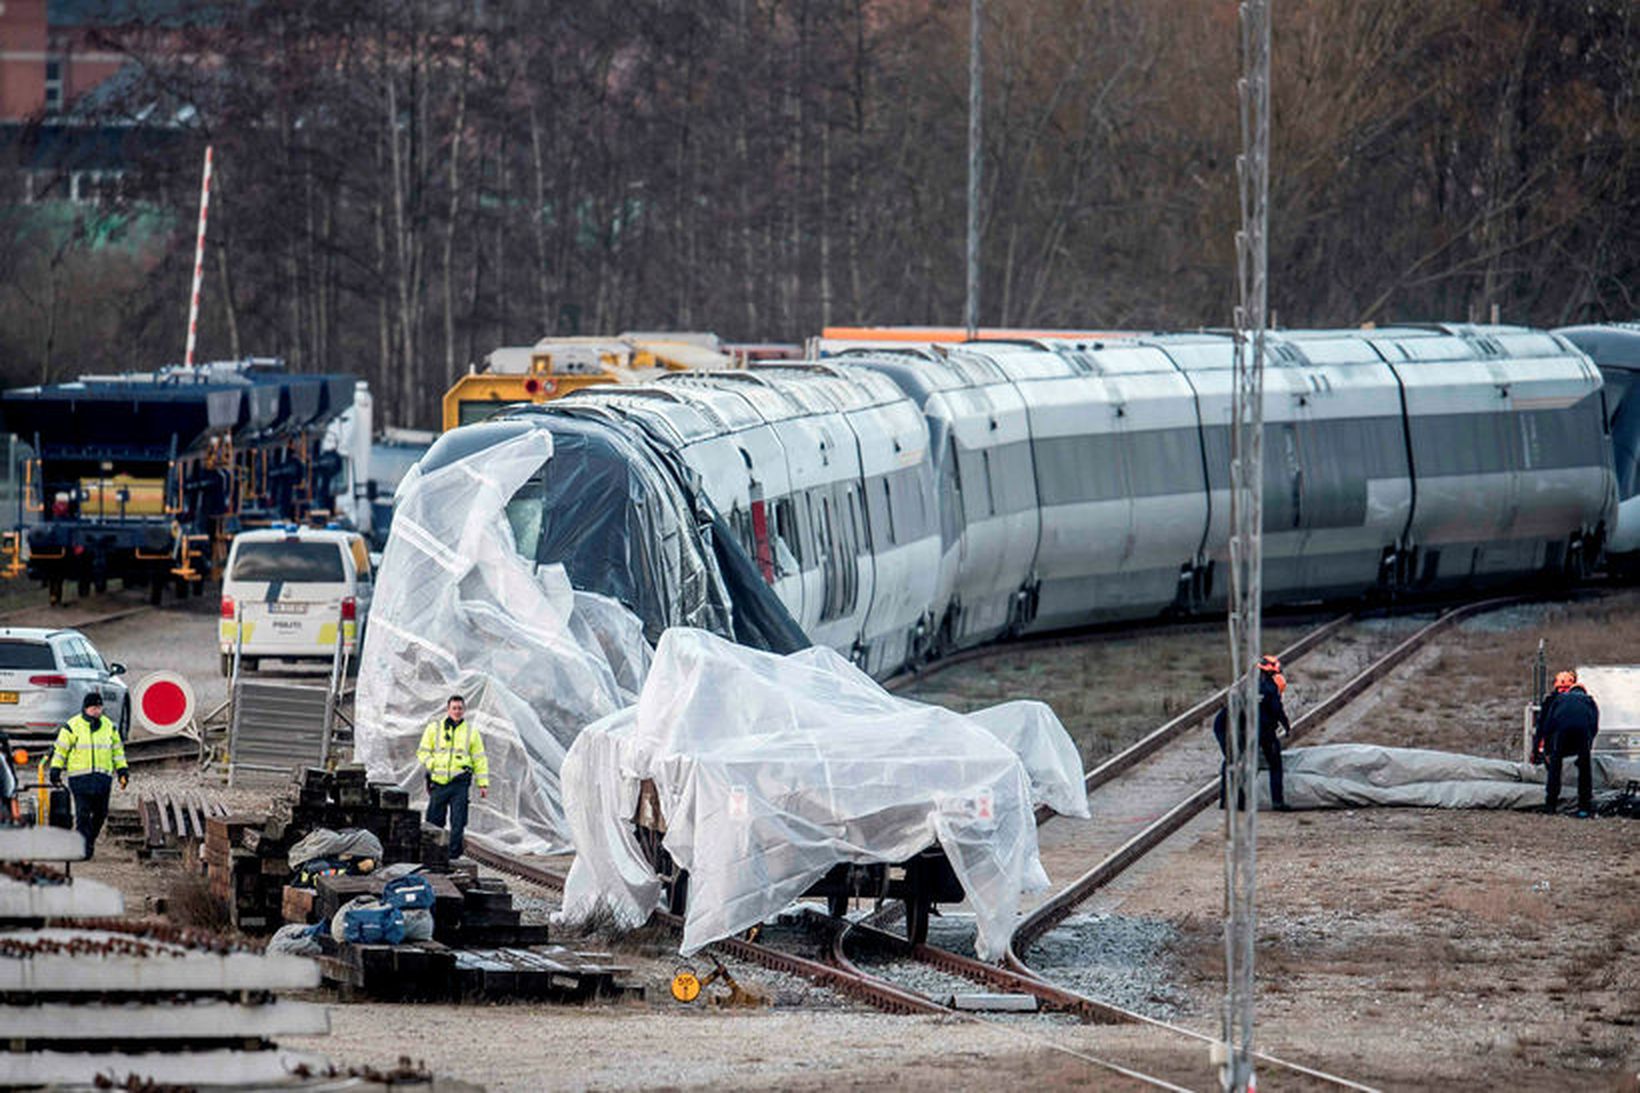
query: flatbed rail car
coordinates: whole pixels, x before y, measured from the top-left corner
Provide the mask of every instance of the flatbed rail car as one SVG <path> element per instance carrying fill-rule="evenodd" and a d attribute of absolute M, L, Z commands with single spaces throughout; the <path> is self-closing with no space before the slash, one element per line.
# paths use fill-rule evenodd
<path fill-rule="evenodd" d="M 319 450 L 324 426 L 354 404 L 355 378 L 349 375 L 295 375 L 284 372 L 279 361 L 263 358 L 154 372 L 85 377 L 75 382 L 6 391 L 0 399 L 4 427 L 32 445 L 35 455 L 24 466 L 15 530 L 5 533 L 3 575 L 38 579 L 60 603 L 65 584 L 74 583 L 82 595 L 117 578 L 128 587 L 146 586 L 157 603 L 166 585 L 197 594 L 238 529 L 329 514 L 329 484 L 339 468 L 340 455 Z M 30 509 L 34 523 L 24 527 Z"/>
<path fill-rule="evenodd" d="M 931 912 L 936 904 L 961 902 L 967 895 L 942 849 L 935 845 L 900 863 L 837 864 L 804 893 L 804 898 L 823 898 L 832 916 L 844 916 L 851 898 L 900 900 L 904 905 L 907 938 L 913 945 L 926 943 Z M 663 846 L 666 824 L 654 782 L 645 778 L 640 784 L 639 800 L 632 821 L 640 847 L 660 881 L 667 911 L 682 915 L 687 907 L 689 881 L 688 872 L 677 865 Z"/>

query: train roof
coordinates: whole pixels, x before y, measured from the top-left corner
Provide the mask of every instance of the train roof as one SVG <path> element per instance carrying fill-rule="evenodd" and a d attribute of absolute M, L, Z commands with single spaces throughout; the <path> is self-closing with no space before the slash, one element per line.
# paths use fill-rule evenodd
<path fill-rule="evenodd" d="M 1629 370 L 1640 370 L 1640 322 L 1602 323 L 1559 328 L 1554 333 L 1566 339 L 1590 356 L 1599 367 Z"/>

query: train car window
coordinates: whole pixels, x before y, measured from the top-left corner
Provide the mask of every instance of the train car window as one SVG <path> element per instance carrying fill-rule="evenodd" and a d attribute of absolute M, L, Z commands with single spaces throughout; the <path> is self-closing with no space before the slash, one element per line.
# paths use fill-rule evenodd
<path fill-rule="evenodd" d="M 516 492 L 505 507 L 505 514 L 512 531 L 517 552 L 526 559 L 536 560 L 543 527 L 545 509 L 544 498 L 545 484 L 544 473 L 539 471 Z"/>
<path fill-rule="evenodd" d="M 891 485 L 892 475 L 886 475 L 881 481 L 883 494 L 884 530 L 886 534 L 886 544 L 891 545 L 896 544 L 894 505 Z"/>
<path fill-rule="evenodd" d="M 962 487 L 956 447 L 954 438 L 949 438 L 946 453 L 939 470 L 939 512 L 941 523 L 942 543 L 947 544 L 954 542 L 961 533 L 961 521 Z"/>
<path fill-rule="evenodd" d="M 1133 497 L 1148 497 L 1199 492 L 1201 488 L 1201 461 L 1198 435 L 1195 429 L 1160 429 L 1128 434 L 1130 489 Z"/>
<path fill-rule="evenodd" d="M 830 498 L 822 495 L 819 501 L 817 538 L 820 544 L 820 557 L 823 579 L 823 606 L 821 616 L 821 621 L 830 621 L 842 615 L 842 594 L 841 551 L 837 542 L 835 521 Z"/>
<path fill-rule="evenodd" d="M 988 518 L 992 515 L 981 452 L 959 448 L 960 473 L 963 484 L 964 522 L 969 525 Z"/>
<path fill-rule="evenodd" d="M 787 573 L 795 573 L 802 568 L 802 543 L 797 524 L 797 516 L 794 504 L 790 497 L 783 497 L 775 502 L 775 549 L 778 561 Z"/>
<path fill-rule="evenodd" d="M 848 549 L 844 561 L 846 610 L 852 612 L 858 600 L 858 558 L 863 553 L 870 553 L 862 533 L 862 524 L 860 516 L 860 497 L 858 484 L 851 482 L 842 488 L 846 497 L 848 514 L 847 529 Z"/>
<path fill-rule="evenodd" d="M 737 505 L 729 513 L 729 523 L 736 537 L 749 557 L 757 560 L 758 552 L 752 515 Z"/>
<path fill-rule="evenodd" d="M 983 477 L 989 511 L 994 514 L 998 512 L 993 472 L 991 460 L 991 451 L 987 449 L 981 452 Z"/>

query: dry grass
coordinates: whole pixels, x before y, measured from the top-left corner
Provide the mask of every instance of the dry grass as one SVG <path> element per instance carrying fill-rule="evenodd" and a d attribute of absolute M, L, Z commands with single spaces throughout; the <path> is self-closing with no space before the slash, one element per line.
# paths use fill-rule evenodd
<path fill-rule="evenodd" d="M 908 697 L 965 711 L 1022 698 L 1043 700 L 1056 712 L 1088 762 L 1108 756 L 1223 686 L 1228 672 L 1226 634 L 1215 626 L 1189 625 L 1170 630 L 1148 631 L 1130 640 L 1090 641 L 1056 650 L 1028 652 L 1003 650 L 990 657 L 930 673 L 902 692 Z M 1278 625 L 1265 628 L 1266 644 L 1272 648 L 1283 648 L 1309 629 L 1301 625 Z"/>
<path fill-rule="evenodd" d="M 203 875 L 176 869 L 176 875 L 167 891 L 167 916 L 175 925 L 223 933 L 229 926 L 228 908 L 210 892 L 207 880 Z"/>

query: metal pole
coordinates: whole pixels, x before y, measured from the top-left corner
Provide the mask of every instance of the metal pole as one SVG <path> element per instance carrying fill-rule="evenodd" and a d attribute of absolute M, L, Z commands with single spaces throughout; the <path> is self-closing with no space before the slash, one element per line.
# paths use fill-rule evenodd
<path fill-rule="evenodd" d="M 194 363 L 206 230 L 213 156 L 213 147 L 208 145 L 205 151 L 196 247 L 196 257 L 192 282 L 189 317 L 185 354 L 185 366 L 191 367 Z"/>
<path fill-rule="evenodd" d="M 1233 682 L 1228 701 L 1226 825 L 1225 830 L 1226 980 L 1220 1077 L 1223 1088 L 1239 1093 L 1253 1086 L 1254 971 L 1258 722 L 1258 660 L 1261 654 L 1263 370 L 1267 313 L 1267 279 L 1270 25 L 1267 0 L 1241 0 L 1240 25 L 1243 74 L 1237 86 L 1243 151 L 1237 162 L 1242 230 L 1237 234 L 1238 304 L 1235 317 L 1234 397 L 1232 419 L 1230 586 L 1229 636 Z"/>
<path fill-rule="evenodd" d="M 980 270 L 980 207 L 982 156 L 981 138 L 982 134 L 982 38 L 983 0 L 971 0 L 969 125 L 968 192 L 966 256 L 966 289 L 964 322 L 969 340 L 976 338 L 979 319 Z"/>

